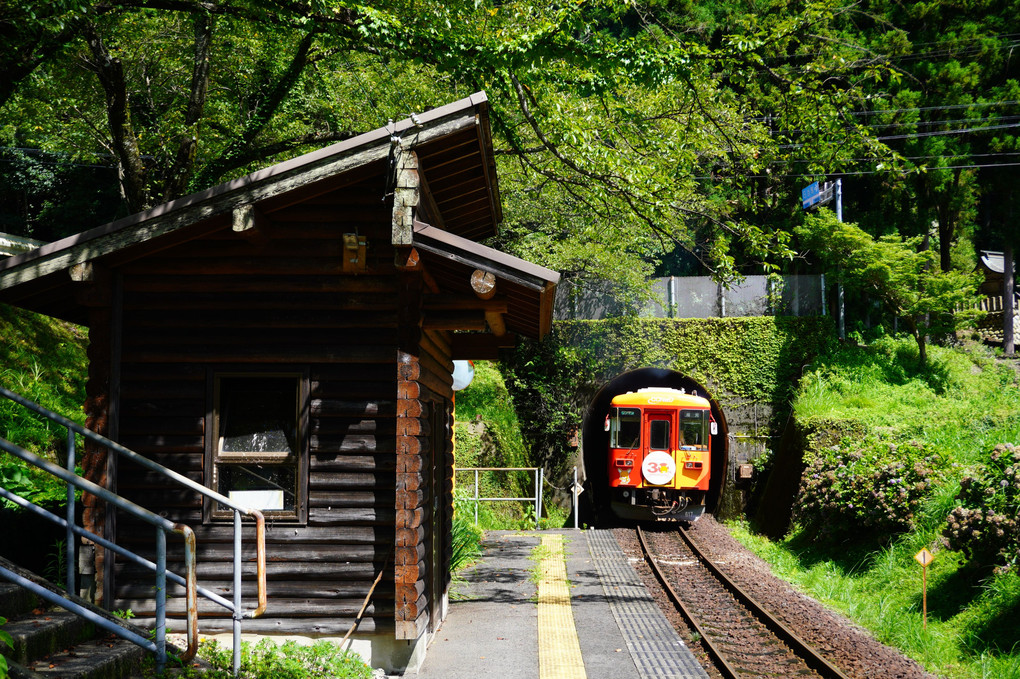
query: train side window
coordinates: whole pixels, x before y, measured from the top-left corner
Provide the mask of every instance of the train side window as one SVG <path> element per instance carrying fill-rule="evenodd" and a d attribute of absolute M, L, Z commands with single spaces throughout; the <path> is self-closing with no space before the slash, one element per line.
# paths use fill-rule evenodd
<path fill-rule="evenodd" d="M 636 449 L 640 447 L 640 408 L 615 408 L 611 418 L 610 446 L 614 448 L 629 449 Z"/>
<path fill-rule="evenodd" d="M 653 450 L 670 450 L 670 422 L 667 420 L 653 420 L 650 422 L 649 439 L 649 448 Z"/>
<path fill-rule="evenodd" d="M 680 423 L 681 431 L 681 445 L 697 447 L 703 447 L 706 445 L 707 437 L 706 433 L 707 423 L 706 411 L 698 410 L 683 410 L 681 413 Z"/>

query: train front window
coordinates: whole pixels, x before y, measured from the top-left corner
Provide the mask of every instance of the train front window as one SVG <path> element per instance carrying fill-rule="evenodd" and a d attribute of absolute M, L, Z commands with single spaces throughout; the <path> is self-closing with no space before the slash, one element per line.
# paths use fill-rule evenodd
<path fill-rule="evenodd" d="M 708 422 L 707 411 L 701 410 L 682 410 L 680 418 L 681 436 L 680 446 L 703 448 L 707 446 L 707 436 Z"/>
<path fill-rule="evenodd" d="M 610 446 L 614 448 L 629 449 L 636 449 L 640 447 L 640 427 L 641 411 L 637 408 L 614 408 L 611 417 Z"/>
<path fill-rule="evenodd" d="M 667 420 L 653 420 L 650 422 L 649 435 L 649 448 L 653 450 L 670 450 L 670 422 Z"/>

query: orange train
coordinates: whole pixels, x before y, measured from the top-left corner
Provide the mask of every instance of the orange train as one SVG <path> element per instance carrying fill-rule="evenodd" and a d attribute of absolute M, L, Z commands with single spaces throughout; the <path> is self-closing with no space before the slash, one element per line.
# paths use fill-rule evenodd
<path fill-rule="evenodd" d="M 710 401 L 696 394 L 669 388 L 645 388 L 614 396 L 604 425 L 609 434 L 608 469 L 610 508 L 620 518 L 631 520 L 661 520 L 693 522 L 704 513 L 711 475 L 711 436 L 717 433 L 717 425 L 712 415 Z"/>

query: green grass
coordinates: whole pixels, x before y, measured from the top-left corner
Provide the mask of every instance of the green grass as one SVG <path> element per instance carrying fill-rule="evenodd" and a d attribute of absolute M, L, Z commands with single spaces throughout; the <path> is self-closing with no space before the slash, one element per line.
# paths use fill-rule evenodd
<path fill-rule="evenodd" d="M 1014 648 L 1020 639 L 1017 612 L 1020 607 L 1020 575 L 1014 572 L 996 575 L 970 570 L 961 554 L 938 549 L 938 536 L 921 532 L 905 535 L 879 552 L 816 544 L 797 533 L 780 542 L 772 542 L 749 531 L 745 524 L 731 524 L 730 529 L 739 541 L 771 564 L 776 575 L 794 584 L 797 588 L 870 630 L 879 641 L 898 648 L 938 675 L 954 679 L 1020 676 L 1020 648 Z M 936 558 L 928 569 L 928 614 L 926 631 L 922 613 L 922 569 L 913 557 L 923 546 L 933 550 Z"/>
<path fill-rule="evenodd" d="M 455 403 L 455 458 L 457 469 L 475 467 L 532 467 L 513 404 L 497 366 L 488 361 L 476 361 L 474 380 L 467 388 L 457 393 Z M 478 509 L 479 527 L 500 531 L 535 528 L 534 506 L 528 502 L 501 502 L 480 502 Z M 479 497 L 527 497 L 534 494 L 534 472 L 482 472 L 479 478 Z M 474 502 L 466 499 L 473 496 L 474 476 L 469 473 L 459 473 L 456 482 L 459 511 L 465 512 L 474 520 Z M 540 523 L 549 526 L 562 526 L 566 519 L 566 513 L 549 503 Z M 484 425 L 482 434 L 476 423 Z"/>
<path fill-rule="evenodd" d="M 269 677 L 276 679 L 370 679 L 373 671 L 358 654 L 344 649 L 335 643 L 327 641 L 317 641 L 310 645 L 303 645 L 293 641 L 285 641 L 279 644 L 270 639 L 263 639 L 256 643 L 242 642 L 239 679 L 261 679 Z M 232 650 L 213 641 L 203 641 L 199 648 L 198 658 L 204 667 L 178 667 L 169 662 L 167 667 L 171 676 L 187 679 L 227 679 L 232 676 Z M 146 678 L 156 676 L 151 660 L 147 660 L 142 672 Z"/>
<path fill-rule="evenodd" d="M 88 342 L 86 329 L 8 306 L 0 306 L 0 383 L 10 390 L 78 423 L 84 423 L 85 384 L 87 373 L 86 349 Z M 5 398 L 0 398 L 0 436 L 51 461 L 63 464 L 66 459 L 66 431 Z M 35 502 L 45 504 L 62 501 L 63 485 L 48 475 L 24 464 L 6 453 L 0 453 L 0 479 L 6 487 Z"/>
<path fill-rule="evenodd" d="M 995 362 L 993 351 L 976 344 L 965 351 L 934 346 L 930 350 L 928 371 L 919 370 L 916 346 L 908 339 L 883 338 L 866 347 L 847 346 L 832 355 L 820 358 L 806 372 L 794 405 L 796 417 L 803 421 L 819 418 L 841 418 L 858 420 L 877 433 L 884 433 L 903 440 L 917 438 L 934 445 L 959 463 L 974 463 L 997 443 L 1020 440 L 1020 389 L 1015 388 L 1016 372 Z"/>
<path fill-rule="evenodd" d="M 817 361 L 807 371 L 793 409 L 801 421 L 850 419 L 862 423 L 867 431 L 891 441 L 917 439 L 927 443 L 949 462 L 948 470 L 920 512 L 912 531 L 882 540 L 823 542 L 795 527 L 784 540 L 773 542 L 752 532 L 745 523 L 730 526 L 739 541 L 770 563 L 777 575 L 871 631 L 878 640 L 898 648 L 936 674 L 953 679 L 1020 677 L 1020 575 L 1016 568 L 992 570 L 969 563 L 965 555 L 944 548 L 941 535 L 948 512 L 955 506 L 960 477 L 973 465 L 984 460 L 996 443 L 1020 443 L 1020 392 L 1015 371 L 996 362 L 993 352 L 979 345 L 957 350 L 931 346 L 930 371 L 920 371 L 913 341 L 884 338 L 869 347 L 846 346 Z M 936 555 L 928 571 L 928 613 L 926 630 L 922 613 L 922 569 L 913 556 L 925 546 Z"/>

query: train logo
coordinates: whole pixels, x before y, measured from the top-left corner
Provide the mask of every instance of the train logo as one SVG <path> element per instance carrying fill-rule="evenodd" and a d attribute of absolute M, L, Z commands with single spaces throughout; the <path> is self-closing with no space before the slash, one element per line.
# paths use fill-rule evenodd
<path fill-rule="evenodd" d="M 709 401 L 703 397 L 668 388 L 648 388 L 618 395 L 612 399 L 606 421 L 609 438 L 608 459 L 610 507 L 621 519 L 693 521 L 703 515 L 711 476 L 711 437 L 717 430 Z"/>

